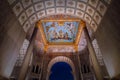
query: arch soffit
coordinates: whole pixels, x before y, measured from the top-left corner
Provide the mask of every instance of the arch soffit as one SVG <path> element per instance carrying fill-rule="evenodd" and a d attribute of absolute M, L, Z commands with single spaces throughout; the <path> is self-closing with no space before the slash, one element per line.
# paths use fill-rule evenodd
<path fill-rule="evenodd" d="M 75 72 L 75 67 L 72 61 L 72 60 L 67 57 L 63 56 L 59 56 L 54 58 L 49 62 L 47 71 L 49 72 L 53 65 L 58 62 L 64 62 L 70 65 L 72 69 L 73 72 Z"/>
<path fill-rule="evenodd" d="M 78 18 L 82 19 L 87 23 L 90 25 L 93 30 L 93 31 L 97 31 L 96 30 L 99 24 L 107 9 L 108 5 L 109 5 L 111 0 L 78 0 L 80 1 L 76 0 L 8 0 L 9 3 L 12 9 L 18 20 L 23 28 L 25 32 L 27 32 L 29 28 L 30 28 L 32 24 L 36 24 L 34 23 L 44 17 L 51 15 L 60 14 L 65 14 L 77 16 Z"/>

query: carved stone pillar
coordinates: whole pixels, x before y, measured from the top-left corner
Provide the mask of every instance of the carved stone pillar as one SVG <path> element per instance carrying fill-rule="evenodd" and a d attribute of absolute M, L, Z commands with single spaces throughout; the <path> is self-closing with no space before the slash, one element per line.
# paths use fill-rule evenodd
<path fill-rule="evenodd" d="M 19 80 L 25 80 L 25 78 L 29 65 L 32 53 L 34 43 L 35 37 L 38 29 L 39 28 L 35 27 L 33 34 L 30 40 L 30 44 L 29 45 L 24 59 L 20 72 L 18 79 Z"/>
<path fill-rule="evenodd" d="M 89 53 L 90 51 L 90 55 L 92 62 L 94 70 L 97 80 L 103 80 L 103 76 L 101 72 L 101 69 L 96 56 L 92 43 L 92 42 L 89 35 L 86 27 L 84 27 L 84 32 L 86 37 Z"/>

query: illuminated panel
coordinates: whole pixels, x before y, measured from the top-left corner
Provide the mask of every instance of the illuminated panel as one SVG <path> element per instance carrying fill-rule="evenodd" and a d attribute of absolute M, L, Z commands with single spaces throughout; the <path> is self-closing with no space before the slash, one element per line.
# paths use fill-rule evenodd
<path fill-rule="evenodd" d="M 73 21 L 69 22 L 71 21 L 59 22 L 55 21 L 57 22 L 42 22 L 42 24 L 44 31 L 47 41 L 47 42 L 52 43 L 50 42 L 55 43 L 53 42 L 58 43 L 64 42 L 69 43 L 74 43 L 77 35 L 78 30 L 79 22 Z"/>

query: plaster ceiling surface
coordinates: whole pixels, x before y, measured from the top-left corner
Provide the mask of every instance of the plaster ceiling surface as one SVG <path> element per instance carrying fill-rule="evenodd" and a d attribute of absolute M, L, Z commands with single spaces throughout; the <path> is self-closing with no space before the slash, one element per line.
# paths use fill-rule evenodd
<path fill-rule="evenodd" d="M 8 2 L 10 5 L 20 24 L 23 28 L 26 33 L 28 32 L 28 31 L 32 24 L 33 25 L 38 21 L 48 16 L 62 14 L 74 16 L 83 20 L 89 25 L 93 32 L 95 32 L 97 30 L 98 26 L 100 23 L 111 1 L 112 0 L 8 0 Z M 86 45 L 86 42 L 83 36 L 80 40 L 79 45 L 83 45 L 81 46 L 79 46 L 79 50 L 83 50 Z M 73 37 L 71 38 L 67 40 L 66 39 L 60 40 L 53 40 L 56 41 L 60 41 L 58 42 L 64 41 L 69 42 L 73 42 L 75 40 Z M 74 25 L 80 24 L 75 22 L 67 23 L 67 22 L 63 24 L 65 25 L 69 24 Z M 60 48 L 56 48 L 56 51 L 59 51 L 61 49 L 61 51 L 63 51 L 71 48 L 65 48 L 65 49 Z M 47 39 L 50 43 L 52 39 L 52 37 L 49 38 L 47 33 L 46 32 Z M 64 32 L 64 28 L 59 28 L 57 29 L 58 33 L 60 29 L 62 31 Z M 42 26 L 45 28 L 46 31 L 46 26 L 49 26 L 45 24 L 45 25 Z M 76 37 L 76 35 L 77 31 L 74 31 L 75 35 L 74 37 Z M 57 21 L 56 23 L 53 25 L 57 25 Z M 67 35 L 70 35 L 70 33 L 67 33 Z M 77 26 L 73 28 L 75 28 L 77 29 Z M 46 23 L 52 25 L 53 23 L 52 24 L 48 23 Z M 36 42 L 39 43 L 39 42 L 40 41 Z M 53 53 L 55 51 L 54 49 Z M 54 35 L 49 35 L 52 36 Z M 63 25 L 62 27 L 64 27 Z"/>
<path fill-rule="evenodd" d="M 105 12 L 106 12 L 109 5 L 111 1 L 112 0 L 7 0 L 14 13 L 20 24 L 23 28 L 26 33 L 27 33 L 29 29 L 30 29 L 33 24 L 34 26 L 37 21 L 42 19 L 51 15 L 55 15 L 62 14 L 74 16 L 79 18 L 85 21 L 89 26 L 92 30 L 94 33 L 97 29 L 99 24 L 104 16 Z M 48 47 L 48 51 L 57 52 L 75 52 L 74 48 L 73 46 L 69 46 L 63 47 L 64 45 L 62 46 L 54 46 Z M 79 51 L 83 50 L 86 46 L 87 44 L 85 38 L 84 33 L 82 33 L 79 44 L 78 45 Z M 42 49 L 44 49 L 44 45 L 43 45 L 41 40 L 40 42 L 40 39 L 36 39 L 36 44 L 39 51 L 40 47 Z M 23 50 L 19 50 L 22 52 L 20 52 L 21 54 L 26 53 L 22 51 L 25 50 L 26 50 L 27 47 L 24 47 Z M 40 45 L 42 44 L 42 48 Z M 23 56 L 22 59 L 24 56 L 24 55 L 20 55 Z M 40 36 L 36 37 L 38 38 Z M 68 40 L 67 40 L 68 42 L 70 41 Z M 72 41 L 74 40 L 73 38 Z M 47 37 L 47 34 L 46 35 Z M 100 58 L 101 60 L 101 57 Z"/>
<path fill-rule="evenodd" d="M 79 18 L 83 19 L 84 21 L 90 25 L 94 32 L 97 28 L 101 21 L 101 20 L 105 13 L 111 1 L 112 0 L 8 0 L 9 3 L 12 9 L 18 20 L 26 33 L 31 26 L 29 25 L 34 24 L 35 24 L 36 21 L 40 20 L 40 19 L 49 15 L 62 14 L 66 14 L 76 16 Z"/>

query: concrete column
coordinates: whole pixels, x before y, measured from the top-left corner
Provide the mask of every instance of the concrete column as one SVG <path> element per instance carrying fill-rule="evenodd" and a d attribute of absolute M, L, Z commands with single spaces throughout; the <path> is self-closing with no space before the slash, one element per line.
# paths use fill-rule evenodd
<path fill-rule="evenodd" d="M 91 57 L 94 70 L 97 80 L 103 80 L 103 75 L 102 75 L 100 66 L 97 60 L 97 58 L 93 47 L 92 42 L 89 35 L 86 27 L 85 26 L 84 31 L 86 37 L 89 53 L 90 51 L 90 57 Z"/>
<path fill-rule="evenodd" d="M 29 45 L 25 56 L 24 61 L 22 65 L 18 79 L 19 80 L 25 80 L 25 79 L 29 65 L 32 53 L 34 43 L 36 35 L 38 29 L 39 28 L 35 27 L 33 34 L 30 40 L 30 44 Z"/>

